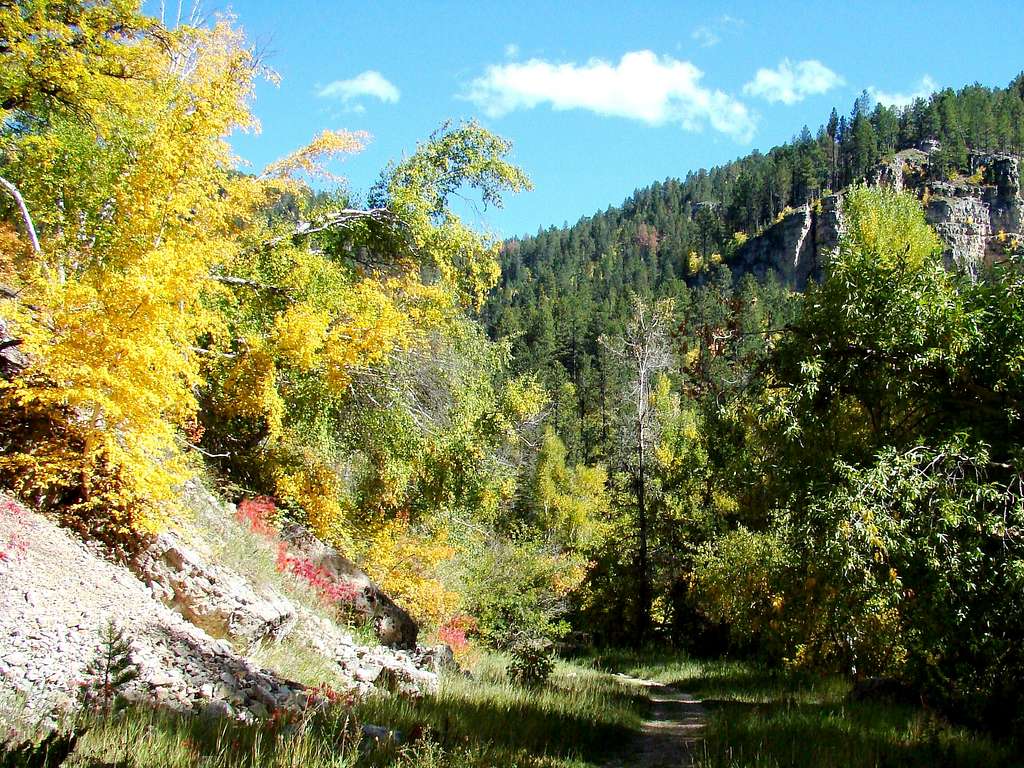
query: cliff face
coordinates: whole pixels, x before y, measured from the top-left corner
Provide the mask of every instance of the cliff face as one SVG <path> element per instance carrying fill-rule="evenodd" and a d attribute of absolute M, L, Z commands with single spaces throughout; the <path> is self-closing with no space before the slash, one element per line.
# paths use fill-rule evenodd
<path fill-rule="evenodd" d="M 975 183 L 971 180 L 941 181 L 928 183 L 931 194 L 926 210 L 926 216 L 947 245 L 947 262 L 974 273 L 982 263 L 990 263 L 1003 255 L 1003 246 L 998 235 L 1019 235 L 1024 228 L 1024 202 L 1020 181 L 1020 159 L 1016 157 L 977 154 L 971 156 L 973 173 L 981 180 Z"/>
<path fill-rule="evenodd" d="M 730 264 L 735 274 L 751 273 L 760 278 L 774 270 L 784 282 L 802 290 L 810 279 L 819 280 L 825 255 L 836 247 L 841 226 L 841 196 L 832 194 L 822 199 L 818 206 L 804 205 L 794 210 L 757 237 L 751 239 L 740 248 Z"/>
<path fill-rule="evenodd" d="M 868 180 L 870 184 L 913 192 L 926 201 L 925 215 L 946 245 L 945 257 L 948 264 L 974 274 L 981 266 L 1003 257 L 1006 237 L 1019 236 L 1024 230 L 1024 195 L 1021 188 L 1020 157 L 975 152 L 970 154 L 971 176 L 952 180 L 933 178 L 928 160 L 935 147 L 930 145 L 925 150 L 911 149 L 900 152 L 890 161 L 877 167 Z M 809 279 L 820 279 L 824 262 L 837 244 L 841 226 L 841 194 L 824 197 L 818 204 L 799 207 L 740 248 L 730 263 L 735 273 L 751 273 L 760 277 L 774 270 L 784 282 L 802 291 Z"/>

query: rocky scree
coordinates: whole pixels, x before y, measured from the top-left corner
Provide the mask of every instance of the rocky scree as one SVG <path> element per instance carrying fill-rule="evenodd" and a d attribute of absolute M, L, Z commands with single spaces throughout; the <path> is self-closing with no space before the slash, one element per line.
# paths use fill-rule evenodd
<path fill-rule="evenodd" d="M 129 700 L 147 701 L 181 711 L 198 711 L 249 721 L 264 717 L 276 710 L 308 707 L 312 695 L 304 686 L 257 665 L 235 646 L 247 648 L 258 642 L 274 642 L 286 636 L 337 664 L 339 676 L 357 696 L 382 691 L 416 695 L 435 690 L 444 653 L 437 649 L 399 650 L 358 645 L 342 628 L 277 594 L 261 594 L 240 575 L 208 562 L 172 534 L 156 538 L 151 549 L 133 562 L 142 577 L 106 558 L 103 552 L 8 498 L 0 494 L 0 692 L 5 708 L 20 699 L 31 717 L 42 718 L 74 708 L 87 665 L 97 654 L 101 626 L 110 621 L 126 631 L 140 675 L 124 693 Z"/>

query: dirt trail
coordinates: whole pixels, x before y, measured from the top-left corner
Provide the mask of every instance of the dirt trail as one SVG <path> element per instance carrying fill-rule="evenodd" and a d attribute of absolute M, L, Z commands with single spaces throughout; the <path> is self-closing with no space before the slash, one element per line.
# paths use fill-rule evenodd
<path fill-rule="evenodd" d="M 630 684 L 646 688 L 653 705 L 650 719 L 645 722 L 637 739 L 628 749 L 607 764 L 604 768 L 684 768 L 692 765 L 702 742 L 701 733 L 707 722 L 707 713 L 700 701 L 693 696 L 657 682 L 618 674 L 618 678 Z"/>

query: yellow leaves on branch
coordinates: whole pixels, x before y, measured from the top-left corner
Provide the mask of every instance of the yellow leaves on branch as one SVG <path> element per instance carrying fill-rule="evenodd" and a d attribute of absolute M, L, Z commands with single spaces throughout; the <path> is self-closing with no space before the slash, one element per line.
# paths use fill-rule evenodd
<path fill-rule="evenodd" d="M 430 302 L 432 290 L 421 291 L 418 286 L 403 280 L 380 281 L 365 279 L 337 289 L 329 300 L 330 309 L 315 298 L 291 305 L 274 318 L 271 346 L 256 352 L 261 342 L 253 340 L 240 365 L 249 370 L 257 363 L 265 374 L 248 374 L 239 386 L 261 391 L 273 381 L 273 366 L 289 367 L 306 374 L 320 374 L 333 392 L 341 393 L 348 387 L 355 372 L 383 363 L 394 351 L 411 347 L 429 325 L 428 320 L 433 317 Z M 270 360 L 256 359 L 260 355 L 270 355 Z"/>
<path fill-rule="evenodd" d="M 410 346 L 418 332 L 412 315 L 403 309 L 396 299 L 395 289 L 400 289 L 401 283 L 390 281 L 383 285 L 371 280 L 363 280 L 353 286 L 349 298 L 347 316 L 328 332 L 325 353 L 326 377 L 332 389 L 339 390 L 347 386 L 354 370 L 383 362 L 393 350 Z"/>
<path fill-rule="evenodd" d="M 246 351 L 231 369 L 223 385 L 222 399 L 225 415 L 263 424 L 269 439 L 277 439 L 281 434 L 284 420 L 285 404 L 277 389 L 277 368 L 272 350 L 258 338 L 252 338 L 246 345 Z"/>
<path fill-rule="evenodd" d="M 306 146 L 268 165 L 261 174 L 262 178 L 295 179 L 305 174 L 308 178 L 342 182 L 343 178 L 335 175 L 328 170 L 327 163 L 338 156 L 357 153 L 363 150 L 370 141 L 370 133 L 363 131 L 325 130 L 319 134 Z"/>
<path fill-rule="evenodd" d="M 290 470 L 280 471 L 276 479 L 278 496 L 287 502 L 297 505 L 305 511 L 310 526 L 316 535 L 351 556 L 353 549 L 349 520 L 339 502 L 341 490 L 338 474 L 323 458 L 308 449 L 301 452 L 300 465 Z"/>
<path fill-rule="evenodd" d="M 58 107 L 86 113 L 112 96 L 126 82 L 143 78 L 151 72 L 151 62 L 146 53 L 133 43 L 154 29 L 155 21 L 138 13 L 138 3 L 133 0 L 114 0 L 98 3 L 56 3 L 45 0 L 22 0 L 0 4 L 0 39 L 4 40 L 0 94 L 1 109 L 33 112 Z"/>
<path fill-rule="evenodd" d="M 275 319 L 275 332 L 278 352 L 284 362 L 304 372 L 310 372 L 316 368 L 326 340 L 330 321 L 328 312 L 303 304 L 290 307 Z"/>
<path fill-rule="evenodd" d="M 18 331 L 32 366 L 5 391 L 5 407 L 49 412 L 65 426 L 17 449 L 23 460 L 22 490 L 42 498 L 71 497 L 97 511 L 137 508 L 125 516 L 135 529 L 152 530 L 162 522 L 181 472 L 174 427 L 194 413 L 198 366 L 190 350 L 194 340 L 214 322 L 201 299 L 209 268 L 233 251 L 231 203 L 220 194 L 233 162 L 225 137 L 233 129 L 254 126 L 248 107 L 257 66 L 239 31 L 222 20 L 209 29 L 166 30 L 104 45 L 108 60 L 92 60 L 87 50 L 75 51 L 74 35 L 53 34 L 71 49 L 52 59 L 75 63 L 56 86 L 60 98 L 41 99 L 27 92 L 18 108 L 46 116 L 27 133 L 9 135 L 12 173 L 41 225 L 43 260 L 25 261 L 0 254 L 12 266 L 20 303 L 36 310 L 18 315 Z M 82 444 L 76 460 L 46 442 L 74 433 Z M 125 28 L 154 31 L 154 24 L 132 15 Z M 50 52 L 24 52 L 26 71 L 35 71 L 32 56 L 45 60 Z M 32 463 L 34 454 L 63 455 L 61 463 Z M 48 30 L 63 22 L 39 15 L 31 21 Z M 99 71 L 122 60 L 124 76 Z M 128 4 L 114 2 L 107 10 L 127 15 Z M 41 45 L 30 33 L 18 44 Z M 101 488 L 90 482 L 95 475 L 108 478 Z M 93 11 L 71 4 L 90 19 Z"/>
<path fill-rule="evenodd" d="M 259 178 L 239 175 L 227 138 L 232 131 L 259 128 L 249 109 L 256 77 L 267 74 L 229 17 L 204 28 L 163 29 L 129 0 L 59 4 L 27 0 L 0 11 L 0 119 L 17 113 L 19 130 L 4 130 L 4 175 L 22 191 L 39 229 L 42 257 L 32 257 L 14 228 L 0 229 L 0 274 L 19 296 L 0 305 L 4 317 L 14 323 L 32 365 L 2 390 L 2 413 L 18 424 L 4 460 L 27 494 L 101 515 L 106 507 L 135 529 L 157 527 L 182 476 L 177 427 L 196 418 L 198 392 L 221 419 L 234 452 L 232 429 L 244 430 L 254 474 L 289 503 L 302 508 L 319 533 L 339 543 L 348 535 L 339 443 L 325 436 L 358 375 L 451 330 L 466 305 L 478 305 L 498 277 L 496 242 L 467 228 L 447 205 L 465 186 L 480 191 L 485 204 L 500 205 L 502 191 L 529 188 L 527 177 L 506 161 L 509 144 L 473 123 L 444 129 L 389 173 L 377 208 L 294 235 L 281 229 L 295 211 L 315 206 L 300 177 L 333 179 L 328 162 L 364 148 L 370 137 L 363 132 L 323 131 L 307 146 L 270 165 Z M 238 276 L 230 289 L 208 277 Z"/>

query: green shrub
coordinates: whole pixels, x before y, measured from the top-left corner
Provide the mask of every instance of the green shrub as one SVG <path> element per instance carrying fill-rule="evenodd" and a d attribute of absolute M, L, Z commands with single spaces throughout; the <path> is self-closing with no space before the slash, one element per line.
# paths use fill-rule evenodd
<path fill-rule="evenodd" d="M 560 582 L 566 581 L 567 561 L 556 552 L 547 551 L 544 544 L 532 542 L 511 542 L 496 537 L 483 540 L 468 549 L 464 564 L 465 571 L 461 588 L 467 612 L 477 620 L 479 636 L 490 646 L 502 650 L 511 650 L 523 640 L 540 638 L 552 641 L 565 635 L 569 627 L 563 617 L 567 608 L 565 589 Z"/>
<path fill-rule="evenodd" d="M 510 650 L 512 658 L 508 666 L 507 672 L 511 680 L 526 687 L 539 687 L 544 685 L 547 681 L 554 669 L 554 657 L 552 644 L 548 641 L 543 639 L 528 639 L 516 643 Z"/>

